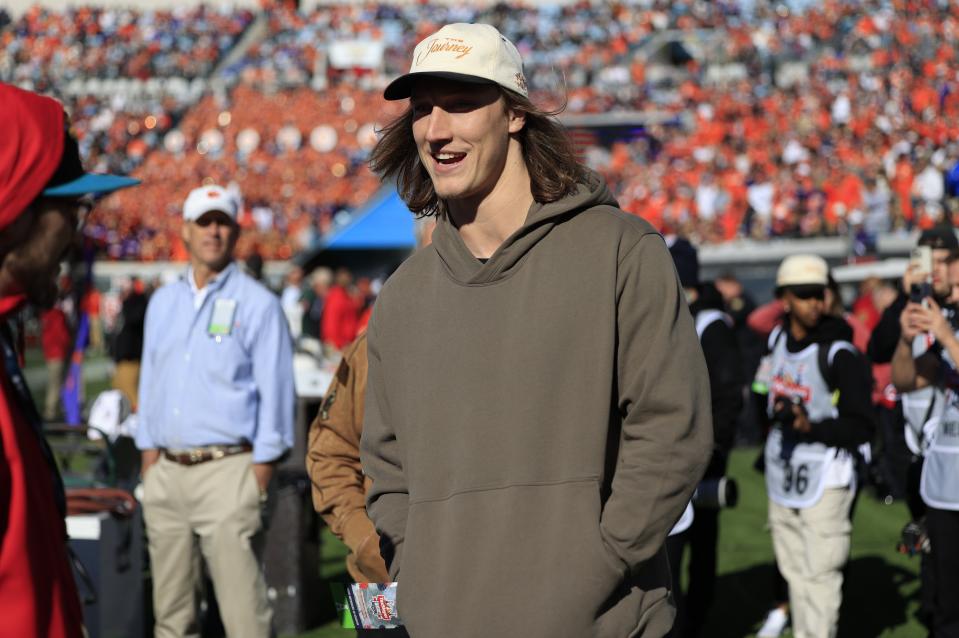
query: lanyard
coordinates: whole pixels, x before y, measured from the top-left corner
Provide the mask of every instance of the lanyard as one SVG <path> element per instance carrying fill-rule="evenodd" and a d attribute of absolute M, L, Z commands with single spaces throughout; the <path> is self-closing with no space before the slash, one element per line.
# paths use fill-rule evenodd
<path fill-rule="evenodd" d="M 43 455 L 49 466 L 53 481 L 56 504 L 62 516 L 66 516 L 66 501 L 64 487 L 59 471 L 51 450 L 43 434 L 43 422 L 36 407 L 19 364 L 17 354 L 12 344 L 13 340 L 8 325 L 0 323 L 0 348 L 2 348 L 4 369 L 9 380 L 14 390 L 15 398 L 23 415 L 37 438 Z M 27 468 L 28 473 L 32 468 Z"/>

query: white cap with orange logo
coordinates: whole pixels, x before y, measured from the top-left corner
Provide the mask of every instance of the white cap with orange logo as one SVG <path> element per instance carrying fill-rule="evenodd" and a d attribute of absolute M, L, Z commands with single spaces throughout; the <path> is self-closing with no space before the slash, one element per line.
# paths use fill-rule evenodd
<path fill-rule="evenodd" d="M 195 221 L 205 214 L 212 211 L 221 211 L 235 221 L 238 213 L 238 204 L 235 197 L 223 187 L 215 185 L 210 185 L 197 188 L 190 192 L 183 206 L 183 218 L 188 221 Z"/>
<path fill-rule="evenodd" d="M 521 57 L 516 47 L 493 26 L 485 24 L 454 23 L 445 26 L 419 43 L 414 50 L 412 63 L 408 73 L 397 78 L 387 86 L 383 97 L 388 100 L 397 100 L 410 97 L 413 81 L 419 76 L 425 75 L 472 83 L 494 83 L 528 98 L 528 90 Z"/>

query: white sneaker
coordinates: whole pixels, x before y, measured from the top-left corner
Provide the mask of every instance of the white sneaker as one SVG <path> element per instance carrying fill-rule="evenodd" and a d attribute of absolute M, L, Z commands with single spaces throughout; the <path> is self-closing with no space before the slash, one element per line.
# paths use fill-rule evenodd
<path fill-rule="evenodd" d="M 769 611 L 763 623 L 756 635 L 757 638 L 778 638 L 782 633 L 788 624 L 789 620 L 788 614 L 779 607 L 775 607 Z"/>

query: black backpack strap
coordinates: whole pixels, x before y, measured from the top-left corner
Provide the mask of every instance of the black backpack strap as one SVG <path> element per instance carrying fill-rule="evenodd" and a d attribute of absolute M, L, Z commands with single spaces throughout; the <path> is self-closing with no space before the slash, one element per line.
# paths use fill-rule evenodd
<path fill-rule="evenodd" d="M 825 344 L 821 344 L 818 351 L 818 363 L 820 372 L 830 390 L 835 390 L 838 384 L 832 369 L 835 358 L 841 350 L 847 350 L 854 354 L 858 354 L 858 351 L 852 343 L 841 340 L 830 343 L 827 348 Z"/>
<path fill-rule="evenodd" d="M 784 336 L 785 332 L 782 324 L 775 326 L 768 336 L 767 341 L 767 353 L 771 353 L 775 347 L 780 338 Z"/>

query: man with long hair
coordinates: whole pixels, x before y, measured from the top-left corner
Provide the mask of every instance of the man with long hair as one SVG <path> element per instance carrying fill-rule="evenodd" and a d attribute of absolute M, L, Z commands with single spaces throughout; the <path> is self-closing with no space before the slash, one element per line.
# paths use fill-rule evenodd
<path fill-rule="evenodd" d="M 392 180 L 412 212 L 437 217 L 431 244 L 406 261 L 382 288 L 368 328 L 368 389 L 360 457 L 372 484 L 366 507 L 381 537 L 380 548 L 391 578 L 398 582 L 398 610 L 413 637 L 664 636 L 674 618 L 664 541 L 705 469 L 712 446 L 708 376 L 694 327 L 664 240 L 647 222 L 622 212 L 600 177 L 579 164 L 563 127 L 530 101 L 520 53 L 494 27 L 478 24 L 449 24 L 416 45 L 410 71 L 385 88 L 386 100 L 411 99 L 407 111 L 387 127 L 370 160 L 374 171 Z"/>

